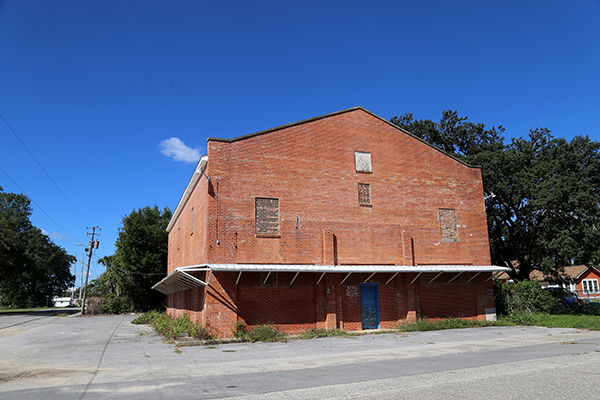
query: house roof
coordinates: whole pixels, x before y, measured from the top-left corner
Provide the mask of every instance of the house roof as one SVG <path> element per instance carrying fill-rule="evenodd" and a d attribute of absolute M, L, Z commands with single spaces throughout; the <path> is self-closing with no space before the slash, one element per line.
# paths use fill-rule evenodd
<path fill-rule="evenodd" d="M 559 274 L 567 279 L 576 280 L 584 273 L 589 269 L 593 269 L 600 274 L 600 271 L 596 268 L 592 266 L 580 265 L 574 266 L 566 266 L 561 268 L 565 271 Z M 539 281 L 552 281 L 554 278 L 544 275 L 541 271 L 534 270 L 530 276 L 535 279 Z"/>
<path fill-rule="evenodd" d="M 417 280 L 422 273 L 437 273 L 430 283 L 443 273 L 454 273 L 456 277 L 465 272 L 474 272 L 478 275 L 483 272 L 506 271 L 508 267 L 490 266 L 456 265 L 430 265 L 410 266 L 388 265 L 313 265 L 297 264 L 293 265 L 287 264 L 202 264 L 176 268 L 166 277 L 151 288 L 166 294 L 170 294 L 196 287 L 209 285 L 212 272 L 238 272 L 238 282 L 242 272 L 295 272 L 297 277 L 300 272 L 321 273 L 318 284 L 326 273 L 340 273 L 347 274 L 342 283 L 353 273 L 371 273 L 367 281 L 376 273 L 390 273 L 394 274 L 389 280 L 393 279 L 398 273 L 418 273 L 411 283 Z M 203 281 L 189 274 L 191 272 L 208 272 L 208 278 Z M 294 283 L 294 278 L 290 285 Z"/>
<path fill-rule="evenodd" d="M 559 275 L 569 280 L 576 280 L 584 273 L 589 269 L 594 269 L 600 276 L 600 271 L 596 267 L 583 265 L 577 265 L 573 266 L 568 266 L 562 267 L 563 271 Z M 530 274 L 530 279 L 535 280 L 541 282 L 552 282 L 556 280 L 555 278 L 544 274 L 544 272 L 536 270 L 532 270 Z M 508 274 L 504 272 L 496 275 L 496 279 L 500 279 L 501 280 L 510 278 Z"/>

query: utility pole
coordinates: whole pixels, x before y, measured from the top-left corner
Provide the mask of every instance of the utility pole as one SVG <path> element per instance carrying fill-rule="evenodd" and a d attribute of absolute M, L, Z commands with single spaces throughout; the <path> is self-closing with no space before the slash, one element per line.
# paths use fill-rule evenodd
<path fill-rule="evenodd" d="M 85 254 L 82 254 L 81 267 L 80 283 L 79 296 L 79 302 L 81 302 L 82 296 L 83 280 L 83 276 L 84 260 Z"/>
<path fill-rule="evenodd" d="M 73 305 L 74 301 L 74 294 L 76 286 L 76 278 L 77 260 L 77 254 L 75 254 L 75 260 L 74 265 L 73 274 L 75 278 L 73 286 L 71 288 L 71 299 L 69 307 L 70 307 Z"/>
<path fill-rule="evenodd" d="M 88 254 L 88 258 L 86 275 L 85 284 L 83 292 L 82 302 L 81 309 L 81 315 L 85 315 L 85 307 L 87 287 L 88 282 L 90 265 L 92 256 L 93 250 L 98 248 L 99 242 L 94 240 L 94 237 L 96 234 L 96 229 L 101 230 L 99 227 L 92 227 L 91 239 L 90 240 L 89 247 L 85 249 Z M 99 236 L 101 232 L 98 232 L 97 236 Z M 89 231 L 85 234 L 89 235 Z"/>

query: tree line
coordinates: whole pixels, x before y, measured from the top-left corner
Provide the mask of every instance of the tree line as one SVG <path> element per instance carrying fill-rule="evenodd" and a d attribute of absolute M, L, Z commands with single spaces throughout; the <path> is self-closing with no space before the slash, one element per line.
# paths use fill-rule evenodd
<path fill-rule="evenodd" d="M 96 296 L 100 298 L 99 311 L 113 313 L 144 311 L 165 307 L 166 301 L 164 294 L 152 289 L 152 286 L 165 276 L 167 271 L 168 233 L 166 229 L 171 218 L 172 214 L 169 208 L 165 208 L 161 211 L 157 206 L 151 207 L 146 206 L 133 211 L 123 218 L 115 245 L 115 254 L 103 257 L 98 261 L 107 269 L 99 277 L 91 282 L 89 289 L 90 296 Z"/>
<path fill-rule="evenodd" d="M 32 225 L 30 220 L 31 210 L 30 199 L 22 194 L 6 193 L 0 186 L 0 305 L 11 307 L 37 307 L 44 306 L 48 300 L 61 294 L 74 284 L 75 277 L 70 273 L 70 265 L 75 262 L 75 257 L 70 255 L 61 247 L 53 243 L 47 235 L 40 229 Z"/>

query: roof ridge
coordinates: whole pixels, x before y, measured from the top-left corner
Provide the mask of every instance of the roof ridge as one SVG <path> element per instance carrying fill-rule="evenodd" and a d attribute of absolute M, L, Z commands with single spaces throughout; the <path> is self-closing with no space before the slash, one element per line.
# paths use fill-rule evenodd
<path fill-rule="evenodd" d="M 357 106 L 347 109 L 326 114 L 271 128 L 240 136 L 229 139 L 212 137 L 207 137 L 207 142 L 212 141 L 231 143 L 257 136 L 304 124 L 339 115 L 350 112 L 358 111 L 362 111 L 398 130 L 423 143 L 437 151 L 470 168 L 483 168 L 480 166 L 470 164 L 443 150 L 416 136 L 409 131 L 387 120 L 360 106 Z"/>

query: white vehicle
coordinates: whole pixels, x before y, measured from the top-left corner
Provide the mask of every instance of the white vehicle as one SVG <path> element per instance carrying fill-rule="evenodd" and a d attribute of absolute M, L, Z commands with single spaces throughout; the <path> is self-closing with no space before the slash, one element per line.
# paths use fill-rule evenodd
<path fill-rule="evenodd" d="M 53 299 L 54 307 L 68 307 L 72 306 L 72 301 L 71 297 L 54 297 Z"/>

